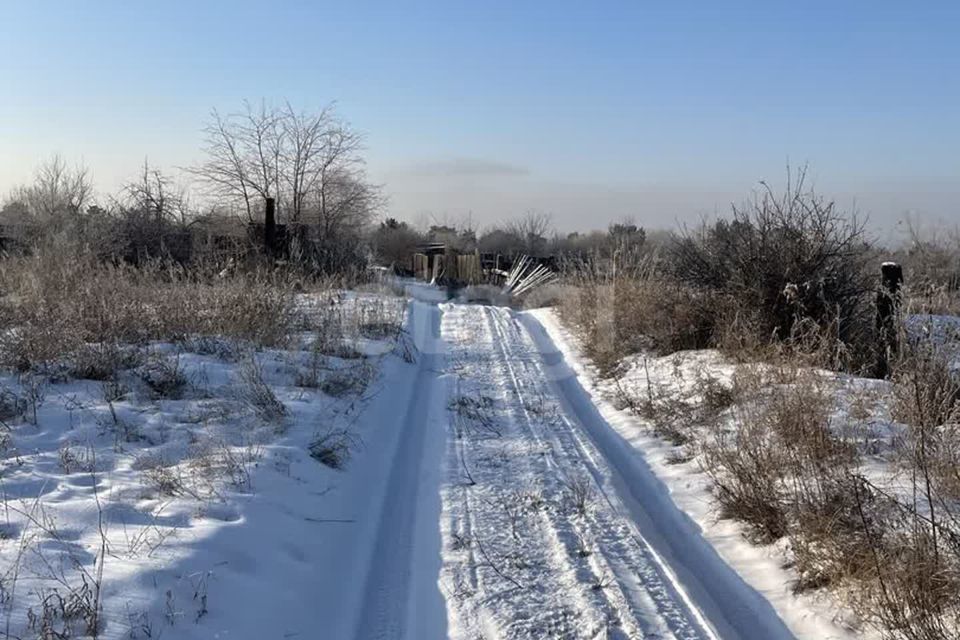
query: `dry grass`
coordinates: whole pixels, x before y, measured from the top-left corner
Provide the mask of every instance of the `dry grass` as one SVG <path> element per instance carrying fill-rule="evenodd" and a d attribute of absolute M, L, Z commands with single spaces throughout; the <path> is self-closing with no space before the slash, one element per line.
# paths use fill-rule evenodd
<path fill-rule="evenodd" d="M 831 424 L 835 393 L 825 377 L 804 366 L 740 367 L 734 381 L 733 424 L 719 423 L 701 447 L 700 461 L 711 480 L 724 516 L 745 522 L 758 543 L 787 539 L 797 577 L 795 591 L 826 588 L 839 595 L 863 620 L 879 629 L 886 637 L 908 640 L 944 640 L 955 637 L 960 624 L 960 466 L 960 380 L 937 344 L 928 341 L 904 340 L 893 374 L 894 417 L 906 427 L 902 438 L 895 439 L 902 480 L 891 487 L 879 486 L 864 475 L 856 442 L 844 439 L 842 426 Z"/>
<path fill-rule="evenodd" d="M 240 398 L 262 421 L 270 423 L 279 423 L 288 413 L 285 405 L 278 399 L 270 386 L 266 383 L 262 364 L 258 362 L 255 355 L 250 353 L 244 361 L 239 373 L 240 381 L 238 392 Z"/>
<path fill-rule="evenodd" d="M 580 274 L 576 287 L 569 288 L 558 309 L 564 320 L 576 330 L 587 353 L 604 374 L 612 374 L 623 357 L 635 353 L 651 351 L 663 355 L 681 350 L 705 348 L 713 345 L 717 329 L 718 310 L 724 308 L 724 300 L 692 289 L 665 278 L 646 275 L 631 278 Z"/>
<path fill-rule="evenodd" d="M 136 351 L 118 345 L 141 345 L 151 341 L 189 342 L 203 335 L 241 341 L 258 346 L 276 346 L 285 343 L 295 320 L 294 281 L 285 275 L 263 272 L 236 275 L 221 279 L 161 266 L 135 268 L 101 263 L 89 254 L 40 249 L 30 257 L 7 258 L 0 263 L 0 288 L 5 294 L 0 301 L 0 317 L 6 329 L 0 336 L 0 363 L 20 370 L 41 369 L 62 361 L 71 362 L 74 375 L 104 380 L 112 378 L 117 369 L 135 365 Z"/>
<path fill-rule="evenodd" d="M 317 461 L 333 469 L 342 470 L 348 462 L 353 451 L 361 445 L 359 438 L 348 430 L 342 429 L 329 429 L 317 435 L 309 446 L 309 454 Z"/>

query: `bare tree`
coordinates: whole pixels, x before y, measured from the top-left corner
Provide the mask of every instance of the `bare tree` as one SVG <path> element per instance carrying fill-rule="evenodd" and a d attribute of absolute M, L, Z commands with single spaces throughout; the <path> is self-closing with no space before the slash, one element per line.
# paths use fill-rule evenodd
<path fill-rule="evenodd" d="M 137 179 L 126 183 L 121 190 L 125 200 L 124 209 L 137 211 L 151 216 L 156 224 L 173 223 L 182 225 L 187 223 L 189 215 L 189 200 L 185 189 L 158 169 L 150 166 L 146 158 L 142 170 Z"/>
<path fill-rule="evenodd" d="M 263 199 L 277 196 L 282 150 L 282 129 L 277 111 L 269 110 L 263 102 L 257 111 L 246 101 L 243 112 L 224 116 L 215 109 L 211 112 L 210 120 L 204 129 L 206 161 L 188 170 L 206 184 L 213 195 L 241 202 L 249 220 L 253 220 L 253 213 Z"/>
<path fill-rule="evenodd" d="M 315 223 L 325 237 L 346 223 L 367 222 L 380 204 L 379 190 L 367 182 L 363 168 L 362 137 L 337 116 L 331 104 L 315 112 L 297 111 L 287 102 L 282 108 L 268 108 L 264 102 L 257 110 L 245 103 L 243 112 L 225 116 L 214 110 L 205 131 L 207 160 L 189 171 L 205 183 L 214 195 L 239 202 L 251 222 L 266 197 L 276 198 L 278 215 L 290 222 Z"/>
<path fill-rule="evenodd" d="M 186 190 L 170 177 L 145 160 L 142 169 L 136 178 L 126 183 L 110 208 L 110 223 L 102 237 L 97 239 L 97 246 L 102 253 L 121 257 L 134 263 L 147 259 L 160 257 L 184 260 L 189 258 L 189 242 L 175 236 L 191 222 L 190 202 Z"/>
<path fill-rule="evenodd" d="M 87 169 L 81 165 L 70 167 L 61 156 L 55 155 L 37 168 L 33 183 L 15 190 L 12 198 L 23 202 L 30 213 L 40 222 L 46 223 L 62 219 L 66 216 L 76 217 L 92 201 L 93 189 Z"/>
<path fill-rule="evenodd" d="M 506 230 L 522 240 L 524 246 L 524 250 L 527 254 L 534 255 L 541 253 L 547 243 L 547 235 L 551 227 L 552 219 L 550 214 L 534 210 L 528 210 L 521 218 L 510 221 L 507 225 Z"/>
<path fill-rule="evenodd" d="M 291 220 L 298 221 L 311 194 L 322 180 L 318 167 L 322 166 L 331 118 L 329 107 L 323 108 L 320 112 L 313 114 L 302 112 L 296 113 L 288 102 L 285 109 L 282 127 L 288 142 L 283 158 L 283 180 L 289 192 L 289 202 L 285 204 L 289 207 Z"/>
<path fill-rule="evenodd" d="M 362 155 L 362 137 L 345 123 L 337 118 L 331 105 L 316 113 L 296 112 L 287 102 L 282 119 L 286 138 L 283 174 L 287 192 L 286 203 L 290 221 L 300 221 L 309 213 L 316 212 L 318 224 L 322 226 L 342 215 L 346 203 L 357 203 L 368 200 L 371 207 L 376 204 L 370 199 L 375 195 L 365 182 Z"/>

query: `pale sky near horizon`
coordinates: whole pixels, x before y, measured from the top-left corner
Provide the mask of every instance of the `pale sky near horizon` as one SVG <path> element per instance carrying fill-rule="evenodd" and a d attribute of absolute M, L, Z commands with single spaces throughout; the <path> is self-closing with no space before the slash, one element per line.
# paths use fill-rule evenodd
<path fill-rule="evenodd" d="M 0 195 L 29 178 L 39 161 L 55 153 L 87 164 L 101 193 L 109 193 L 134 174 L 145 158 L 168 171 L 198 161 L 202 124 L 212 107 L 229 112 L 246 100 L 290 101 L 299 108 L 314 108 L 336 99 L 339 113 L 366 135 L 369 174 L 389 196 L 388 214 L 407 220 L 460 220 L 468 215 L 480 227 L 534 209 L 550 213 L 561 230 L 586 230 L 628 217 L 648 227 L 666 227 L 728 210 L 730 202 L 744 199 L 761 179 L 782 184 L 786 165 L 809 163 L 817 189 L 888 227 L 908 212 L 928 225 L 960 223 L 960 3 L 954 2 L 584 2 L 256 2 L 243 0 L 146 3 L 106 0 L 85 2 L 0 0 Z"/>

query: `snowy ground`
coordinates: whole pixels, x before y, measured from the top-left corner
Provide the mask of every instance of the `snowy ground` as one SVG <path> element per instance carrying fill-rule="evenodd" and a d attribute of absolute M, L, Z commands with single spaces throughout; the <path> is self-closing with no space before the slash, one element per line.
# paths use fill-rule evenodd
<path fill-rule="evenodd" d="M 580 353 L 576 339 L 562 324 L 552 310 L 536 310 L 529 313 L 551 337 L 574 375 L 582 382 L 591 400 L 612 430 L 618 434 L 636 456 L 642 458 L 662 484 L 671 501 L 688 516 L 700 534 L 716 551 L 726 564 L 738 573 L 748 585 L 770 603 L 791 634 L 799 638 L 833 639 L 879 637 L 856 626 L 829 597 L 814 593 L 798 595 L 792 591 L 797 576 L 785 565 L 788 557 L 780 546 L 756 546 L 749 542 L 744 527 L 732 521 L 720 519 L 715 502 L 710 495 L 709 483 L 695 461 L 677 461 L 677 448 L 652 433 L 655 425 L 646 423 L 627 410 L 617 409 L 611 399 L 617 394 L 612 382 L 601 379 Z M 683 393 L 699 376 L 708 375 L 728 384 L 734 367 L 722 361 L 715 351 L 684 352 L 661 358 L 652 358 L 641 364 L 642 358 L 635 358 L 621 383 L 646 385 L 647 373 L 654 386 L 668 387 Z M 877 394 L 883 394 L 883 382 L 851 379 L 845 382 L 860 391 L 867 387 Z M 879 429 L 881 424 L 870 423 L 865 429 Z M 742 637 L 770 637 L 750 634 Z"/>
<path fill-rule="evenodd" d="M 213 342 L 178 351 L 171 345 L 153 345 L 153 359 L 177 366 L 187 382 L 177 392 L 160 394 L 144 381 L 153 374 L 138 368 L 124 373 L 121 390 L 88 380 L 49 383 L 37 390 L 29 379 L 9 377 L 2 384 L 23 403 L 10 425 L 1 483 L 5 504 L 0 601 L 8 638 L 41 638 L 44 623 L 83 638 L 91 603 L 101 602 L 100 638 L 486 638 L 854 638 L 828 603 L 792 596 L 780 549 L 750 547 L 736 525 L 715 519 L 705 481 L 692 464 L 668 464 L 671 448 L 650 435 L 649 427 L 613 407 L 571 338 L 549 311 L 522 313 L 503 307 L 452 303 L 436 288 L 410 284 L 410 302 L 367 295 L 305 301 L 306 306 L 337 304 L 339 323 L 356 328 L 319 366 L 309 346 L 319 336 L 306 332 L 292 349 L 239 354 Z M 350 449 L 336 469 L 310 456 L 318 440 Z M 405 332 L 380 331 L 384 315 L 405 318 Z M 265 387 L 280 407 L 263 400 Z"/>
<path fill-rule="evenodd" d="M 724 563 L 685 514 L 678 510 L 641 455 L 606 423 L 533 316 L 522 316 L 506 308 L 453 305 L 444 308 L 443 334 L 450 348 L 449 363 L 458 380 L 451 404 L 452 419 L 443 490 L 444 569 L 441 582 L 448 597 L 451 638 L 787 638 L 792 636 L 765 600 Z"/>
<path fill-rule="evenodd" d="M 402 326 L 404 300 L 354 295 L 303 301 L 336 309 L 344 340 L 332 356 L 316 354 L 309 345 L 318 336 L 305 332 L 291 350 L 244 351 L 226 342 L 208 338 L 188 345 L 150 345 L 145 360 L 109 382 L 8 376 L 2 380 L 5 414 L 5 453 L 1 475 L 4 505 L 0 584 L 3 638 L 86 638 L 95 623 L 102 638 L 218 638 L 319 637 L 317 629 L 342 616 L 342 611 L 319 609 L 339 587 L 317 577 L 344 560 L 355 545 L 351 523 L 376 503 L 369 487 L 311 457 L 311 445 L 324 436 L 329 445 L 348 439 L 357 454 L 357 470 L 379 463 L 384 443 L 393 441 L 388 421 L 361 420 L 360 416 L 385 412 L 393 387 L 418 366 L 405 362 L 390 326 Z"/>

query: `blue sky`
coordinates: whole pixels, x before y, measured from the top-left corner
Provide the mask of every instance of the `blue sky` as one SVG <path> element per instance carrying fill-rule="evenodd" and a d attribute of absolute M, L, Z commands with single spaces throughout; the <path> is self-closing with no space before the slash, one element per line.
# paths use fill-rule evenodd
<path fill-rule="evenodd" d="M 171 169 L 197 160 L 201 126 L 211 107 L 230 112 L 245 99 L 288 100 L 304 108 L 337 100 L 340 113 L 366 134 L 370 174 L 390 196 L 390 212 L 405 219 L 459 219 L 469 213 L 481 225 L 535 208 L 553 213 L 559 226 L 570 229 L 605 226 L 608 221 L 629 216 L 649 226 L 664 226 L 723 210 L 763 179 L 782 182 L 785 165 L 809 162 L 818 188 L 888 224 L 908 211 L 928 220 L 960 221 L 960 2 L 488 2 L 378 3 L 356 2 L 57 2 L 0 0 L 0 193 L 26 179 L 39 160 L 55 152 L 87 164 L 102 191 L 114 190 L 145 158 Z"/>

